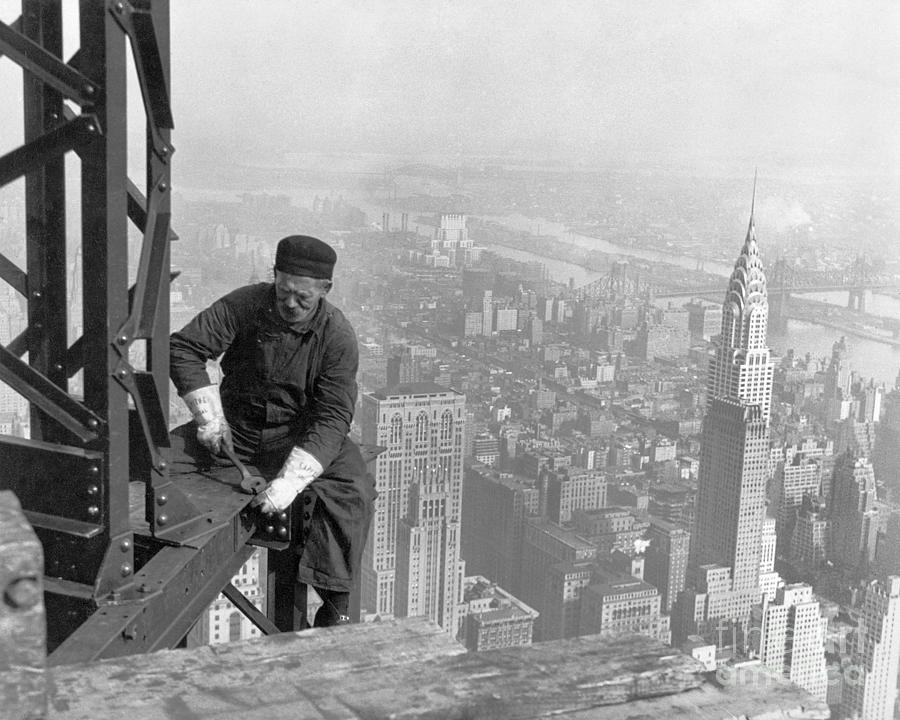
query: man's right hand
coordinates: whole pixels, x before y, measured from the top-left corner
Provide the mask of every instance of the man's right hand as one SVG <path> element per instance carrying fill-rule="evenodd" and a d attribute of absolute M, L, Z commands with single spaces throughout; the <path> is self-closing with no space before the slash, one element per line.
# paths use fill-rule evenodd
<path fill-rule="evenodd" d="M 185 394 L 183 398 L 197 425 L 197 441 L 212 453 L 218 455 L 223 455 L 222 445 L 232 449 L 232 443 L 231 432 L 223 411 L 218 385 L 210 385 L 195 389 Z"/>

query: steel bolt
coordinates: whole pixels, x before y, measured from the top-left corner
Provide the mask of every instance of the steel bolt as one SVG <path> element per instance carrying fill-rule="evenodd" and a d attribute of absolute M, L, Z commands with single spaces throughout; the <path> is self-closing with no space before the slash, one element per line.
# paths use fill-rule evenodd
<path fill-rule="evenodd" d="M 92 485 L 87 488 L 87 493 L 89 496 L 93 496 L 98 494 L 99 492 L 99 487 L 96 485 Z"/>
<path fill-rule="evenodd" d="M 88 507 L 87 512 L 90 516 L 94 517 L 98 515 L 99 513 L 99 508 L 93 505 Z"/>
<path fill-rule="evenodd" d="M 163 506 L 167 503 L 168 499 L 167 495 L 163 494 L 160 494 L 157 498 L 156 502 L 159 506 Z"/>
<path fill-rule="evenodd" d="M 168 517 L 164 514 L 160 514 L 156 519 L 158 525 L 165 525 L 168 521 Z"/>
<path fill-rule="evenodd" d="M 132 568 L 131 564 L 127 563 L 123 563 L 120 568 L 120 572 L 122 576 L 127 576 L 131 574 Z"/>
<path fill-rule="evenodd" d="M 27 609 L 32 607 L 39 601 L 41 593 L 37 580 L 34 578 L 27 577 L 14 580 L 7 587 L 4 593 L 4 599 L 7 605 L 19 609 Z"/>
<path fill-rule="evenodd" d="M 120 550 L 123 552 L 128 552 L 131 548 L 131 541 L 128 539 L 123 539 L 120 545 Z"/>

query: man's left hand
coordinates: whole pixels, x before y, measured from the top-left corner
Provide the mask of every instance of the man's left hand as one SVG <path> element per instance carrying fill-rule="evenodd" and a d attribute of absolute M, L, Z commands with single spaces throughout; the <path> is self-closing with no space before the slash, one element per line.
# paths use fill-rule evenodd
<path fill-rule="evenodd" d="M 304 490 L 323 470 L 321 465 L 313 455 L 296 446 L 291 452 L 275 479 L 271 481 L 267 487 L 253 499 L 251 505 L 260 508 L 263 513 L 268 514 L 282 511 L 289 507 L 298 494 Z"/>

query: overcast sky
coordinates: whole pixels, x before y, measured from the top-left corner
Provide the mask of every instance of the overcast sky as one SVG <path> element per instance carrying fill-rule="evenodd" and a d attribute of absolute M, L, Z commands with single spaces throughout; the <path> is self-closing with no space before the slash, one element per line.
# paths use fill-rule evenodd
<path fill-rule="evenodd" d="M 603 163 L 646 160 L 669 163 L 853 168 L 866 174 L 900 174 L 900 4 L 895 0 L 567 0 L 402 0 L 328 1 L 172 0 L 173 100 L 180 162 L 209 158 L 278 160 L 285 152 L 368 152 L 460 156 L 534 153 Z M 20 76 L 8 59 L 0 59 L 1 152 L 19 141 L 21 117 L 5 100 L 17 96 Z M 0 18 L 9 23 L 18 16 L 19 0 L 0 0 Z"/>

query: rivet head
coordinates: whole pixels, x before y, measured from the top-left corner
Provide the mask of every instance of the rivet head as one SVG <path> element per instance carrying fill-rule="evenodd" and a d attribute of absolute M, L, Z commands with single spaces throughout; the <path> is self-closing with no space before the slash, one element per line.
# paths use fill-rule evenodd
<path fill-rule="evenodd" d="M 56 363 L 53 365 L 53 369 L 58 372 L 62 371 L 64 366 L 60 363 Z"/>
<path fill-rule="evenodd" d="M 120 544 L 120 550 L 123 552 L 128 552 L 131 548 L 132 545 L 130 540 L 124 538 Z"/>
<path fill-rule="evenodd" d="M 88 427 L 93 428 L 97 428 L 98 426 L 98 421 L 94 418 L 89 418 L 87 422 Z"/>
<path fill-rule="evenodd" d="M 167 515 L 163 514 L 157 516 L 156 521 L 157 525 L 163 525 L 167 524 L 168 520 L 168 519 Z"/>
<path fill-rule="evenodd" d="M 94 496 L 98 494 L 99 492 L 99 487 L 96 485 L 91 485 L 87 488 L 87 492 L 89 496 Z"/>
<path fill-rule="evenodd" d="M 274 532 L 274 528 L 272 525 L 268 525 L 265 529 L 266 534 L 271 534 Z"/>
<path fill-rule="evenodd" d="M 127 343 L 128 339 L 127 335 L 123 334 L 122 334 L 118 336 L 117 335 L 116 341 L 119 345 L 123 345 Z"/>
<path fill-rule="evenodd" d="M 158 469 L 160 470 L 164 470 L 167 468 L 167 464 L 165 460 L 160 460 L 158 464 Z"/>
<path fill-rule="evenodd" d="M 280 512 L 278 516 L 278 519 L 284 523 L 287 519 L 287 514 L 284 512 Z"/>
<path fill-rule="evenodd" d="M 86 127 L 87 131 L 93 133 L 96 129 L 94 124 L 93 123 L 89 123 Z"/>
<path fill-rule="evenodd" d="M 89 473 L 95 475 L 99 473 L 99 466 L 95 465 L 91 465 L 88 469 Z"/>
<path fill-rule="evenodd" d="M 161 494 L 157 497 L 156 501 L 159 506 L 163 506 L 167 503 L 168 499 L 167 495 L 163 494 Z"/>
<path fill-rule="evenodd" d="M 116 12 L 122 13 L 124 10 L 124 3 L 122 2 L 116 2 L 114 7 L 115 7 Z"/>
<path fill-rule="evenodd" d="M 26 609 L 34 606 L 39 601 L 41 593 L 37 580 L 34 578 L 17 578 L 10 583 L 5 590 L 3 597 L 6 604 L 11 607 L 18 609 Z"/>
<path fill-rule="evenodd" d="M 132 568 L 131 564 L 127 563 L 123 563 L 120 567 L 120 572 L 122 576 L 127 576 L 131 574 Z"/>
<path fill-rule="evenodd" d="M 161 192 L 165 192 L 168 188 L 168 187 L 167 183 L 163 182 L 161 182 L 158 186 L 158 188 Z"/>
<path fill-rule="evenodd" d="M 120 368 L 116 373 L 117 377 L 123 378 L 127 377 L 128 373 L 128 371 L 124 368 Z"/>
<path fill-rule="evenodd" d="M 33 298 L 38 299 L 42 298 L 42 293 L 38 290 L 34 290 L 31 294 Z"/>
<path fill-rule="evenodd" d="M 287 529 L 283 526 L 279 526 L 277 530 L 277 533 L 279 537 L 286 537 L 287 533 Z"/>
<path fill-rule="evenodd" d="M 94 88 L 93 86 L 89 84 L 85 84 L 83 88 L 85 94 L 89 96 L 93 94 L 94 92 Z"/>
<path fill-rule="evenodd" d="M 88 507 L 87 511 L 88 515 L 92 516 L 93 517 L 97 516 L 99 513 L 99 507 L 97 506 L 92 506 L 94 505 Z"/>

